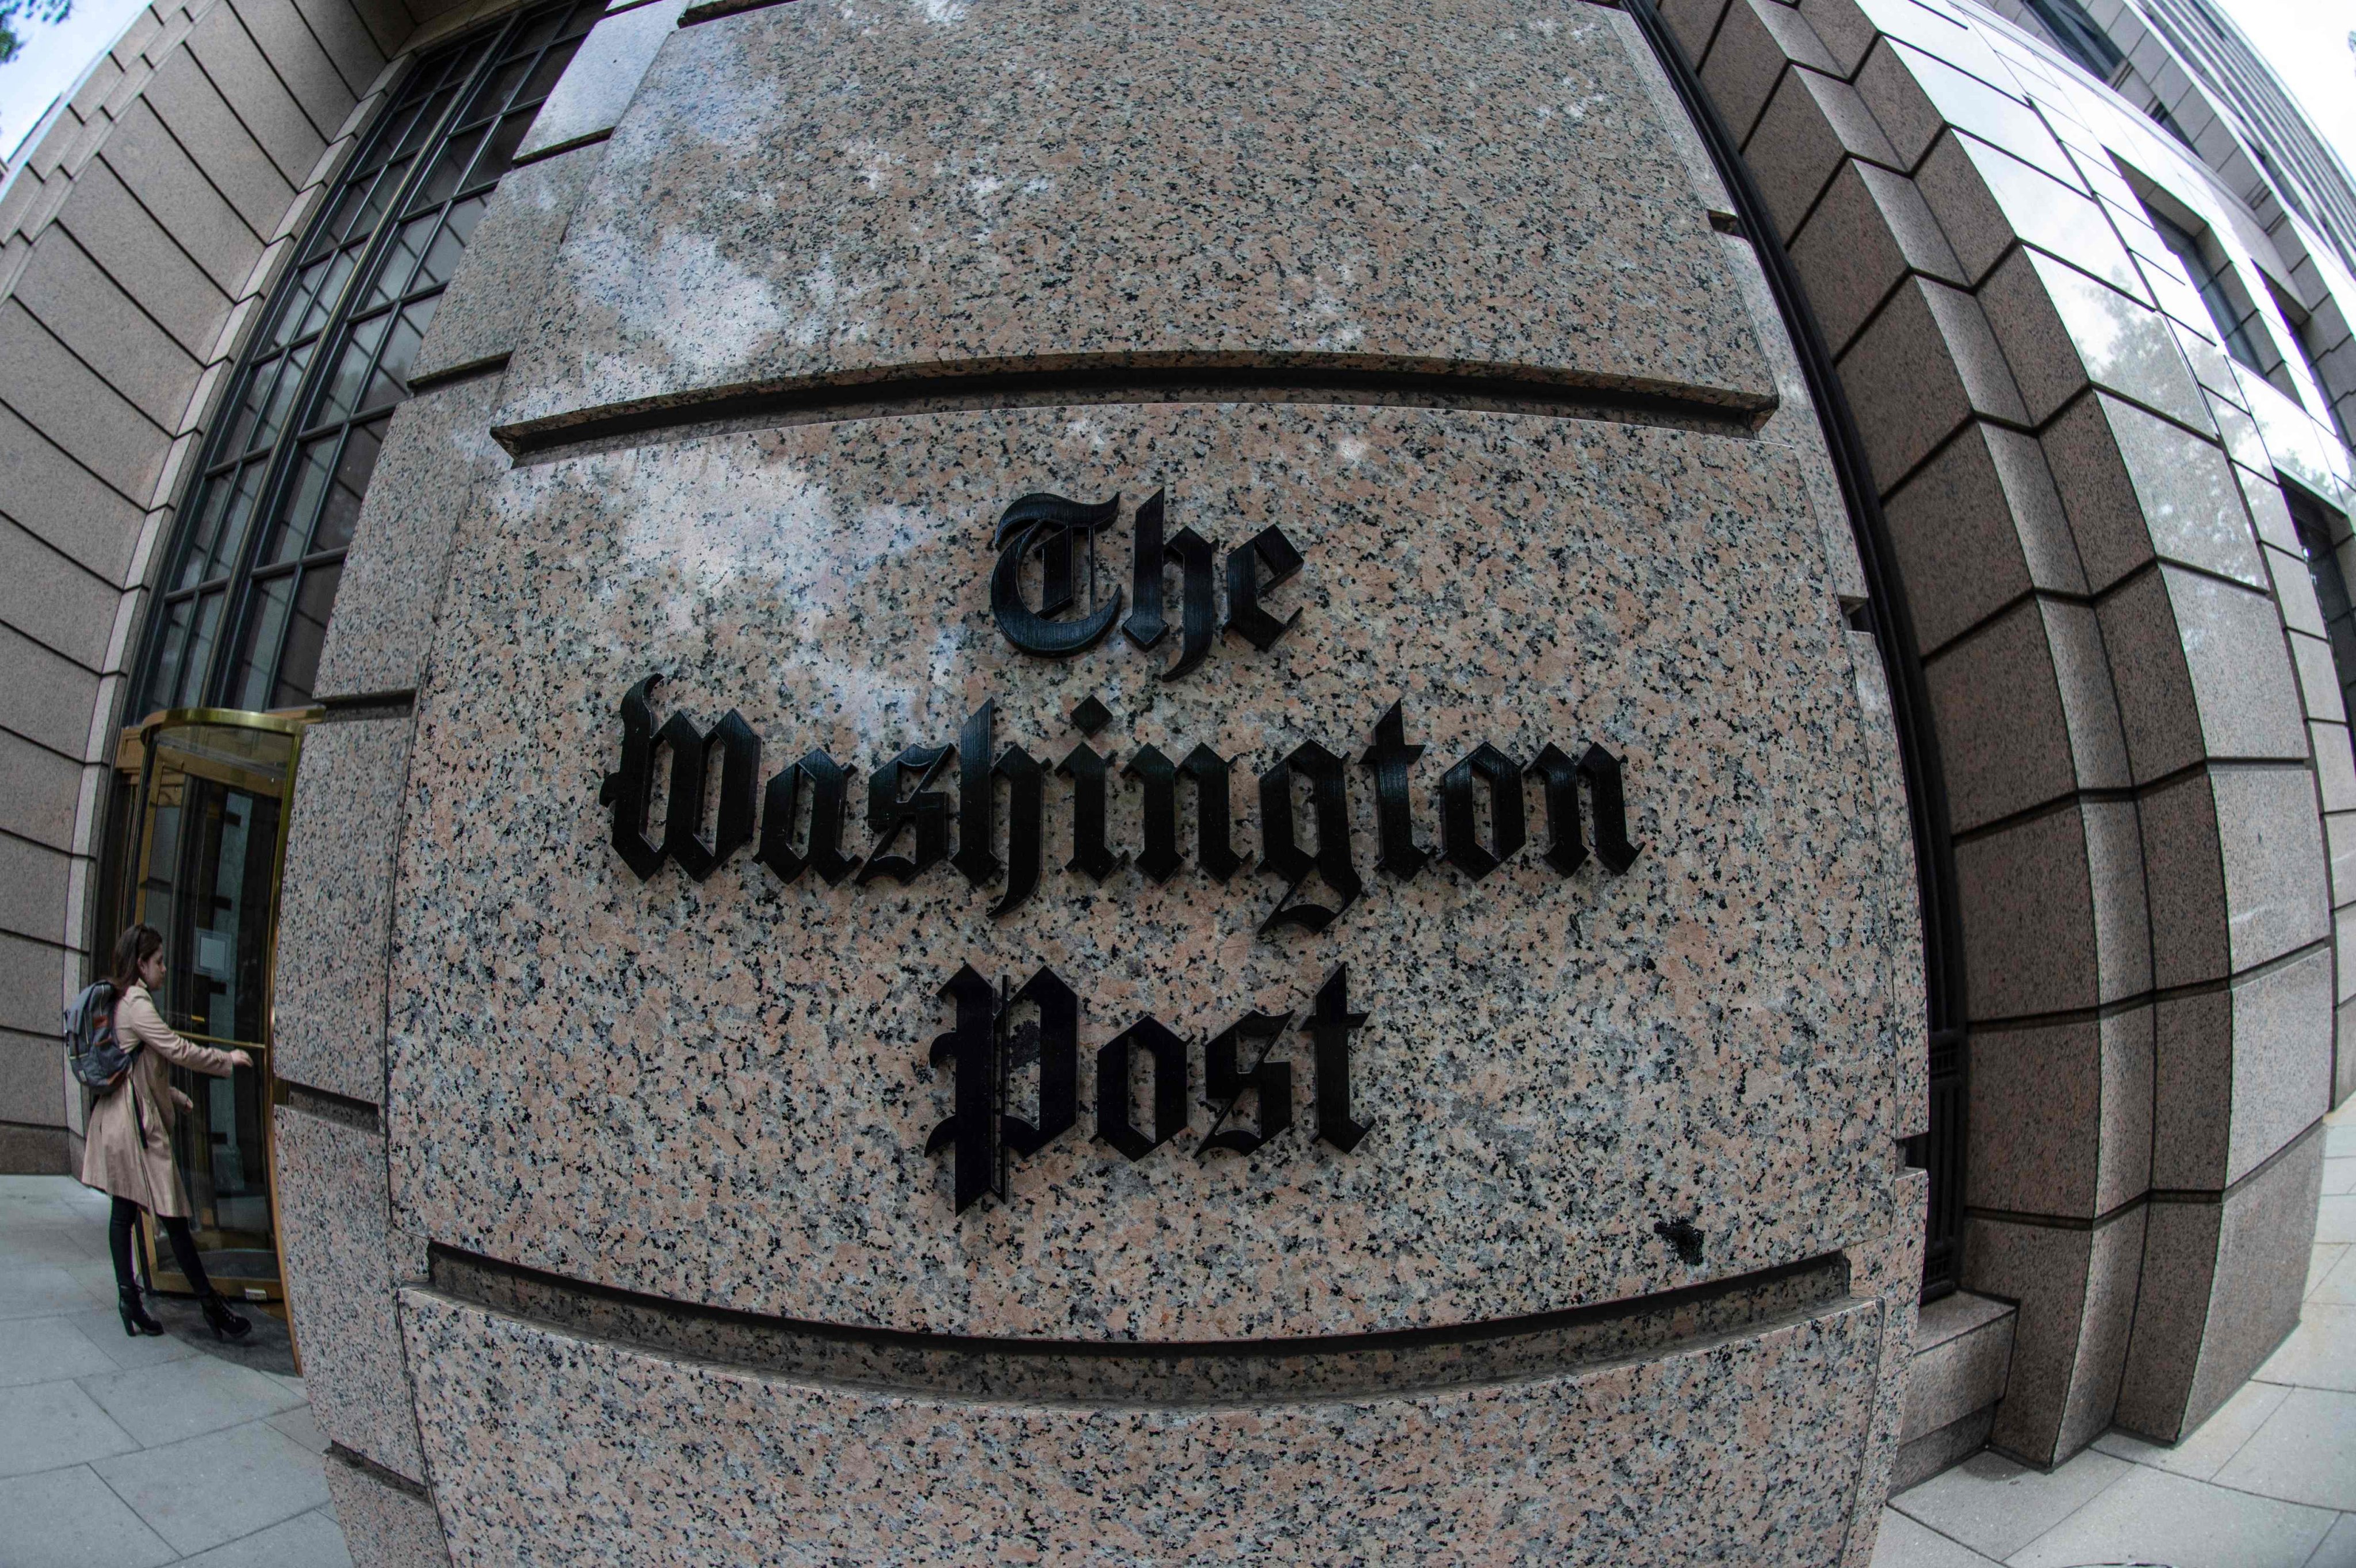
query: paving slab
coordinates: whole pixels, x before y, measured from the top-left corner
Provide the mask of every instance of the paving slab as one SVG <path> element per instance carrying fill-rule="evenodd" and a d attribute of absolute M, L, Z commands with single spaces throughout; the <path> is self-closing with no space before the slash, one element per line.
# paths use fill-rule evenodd
<path fill-rule="evenodd" d="M 2151 1443 L 2115 1429 L 2096 1439 L 2095 1447 L 2116 1457 L 2200 1480 L 2210 1480 L 2246 1444 L 2265 1421 L 2282 1405 L 2293 1391 L 2282 1385 L 2254 1382 L 2244 1385 L 2197 1429 L 2172 1446 Z"/>
<path fill-rule="evenodd" d="M 180 1560 L 193 1568 L 348 1568 L 352 1561 L 341 1529 L 330 1510 L 315 1509 L 198 1555 Z"/>
<path fill-rule="evenodd" d="M 329 1498 L 319 1468 L 323 1461 L 264 1421 L 256 1422 L 102 1461 L 91 1467 L 149 1526 L 184 1555 L 207 1551 L 326 1505 Z"/>
<path fill-rule="evenodd" d="M 1990 1568 L 1997 1561 L 1974 1552 L 1892 1509 L 1884 1509 L 1870 1568 Z"/>
<path fill-rule="evenodd" d="M 116 1371 L 119 1367 L 65 1317 L 19 1319 L 8 1327 L 6 1355 L 0 1357 L 0 1385 L 9 1387 L 63 1380 Z"/>
<path fill-rule="evenodd" d="M 270 1416 L 294 1407 L 304 1398 L 266 1375 L 208 1356 L 198 1355 L 155 1367 L 83 1379 L 80 1387 L 144 1446 L 155 1446 Z"/>
<path fill-rule="evenodd" d="M 0 1390 L 0 1476 L 19 1476 L 76 1465 L 134 1450 L 139 1444 L 75 1383 L 60 1381 Z"/>
<path fill-rule="evenodd" d="M 14 1568 L 151 1568 L 174 1562 L 178 1554 L 109 1488 L 86 1465 L 0 1481 L 0 1557 Z"/>
<path fill-rule="evenodd" d="M 2356 1392 L 2356 1306 L 2310 1301 L 2302 1305 L 2300 1325 L 2253 1376 L 2269 1382 Z"/>
<path fill-rule="evenodd" d="M 2006 1559 L 2070 1516 L 2100 1493 L 2137 1470 L 2137 1466 L 2090 1448 L 2051 1472 L 2041 1473 L 1987 1451 L 1892 1498 L 1892 1506 L 1919 1522 L 1986 1556 Z"/>
<path fill-rule="evenodd" d="M 2340 1510 L 2356 1510 L 2356 1394 L 2298 1387 L 2286 1391 L 2286 1399 L 2261 1424 L 2253 1437 L 2216 1473 L 2217 1484 L 2270 1498 Z"/>
<path fill-rule="evenodd" d="M 2302 1568 L 2337 1520 L 2330 1511 L 2242 1493 L 2137 1465 L 2131 1472 L 2006 1560 L 2011 1568 L 2079 1568 L 2083 1564 L 2145 1562 L 2174 1568 Z"/>

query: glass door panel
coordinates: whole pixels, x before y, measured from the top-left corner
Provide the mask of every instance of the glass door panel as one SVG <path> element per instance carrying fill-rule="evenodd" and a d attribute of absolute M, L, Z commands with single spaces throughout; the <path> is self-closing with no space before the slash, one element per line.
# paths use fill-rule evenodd
<path fill-rule="evenodd" d="M 270 1001 L 286 810 L 303 721 L 273 714 L 195 710 L 164 714 L 144 727 L 138 851 L 128 916 L 162 932 L 169 973 L 155 1000 L 167 1024 L 195 1043 L 249 1051 L 256 1064 L 221 1079 L 173 1069 L 173 1083 L 195 1103 L 176 1123 L 175 1155 L 193 1208 L 198 1246 L 217 1288 L 230 1296 L 266 1302 L 284 1298 L 277 1253 L 269 1139 Z M 152 1226 L 146 1239 L 152 1278 L 167 1292 L 189 1289 L 166 1250 L 157 1251 Z"/>

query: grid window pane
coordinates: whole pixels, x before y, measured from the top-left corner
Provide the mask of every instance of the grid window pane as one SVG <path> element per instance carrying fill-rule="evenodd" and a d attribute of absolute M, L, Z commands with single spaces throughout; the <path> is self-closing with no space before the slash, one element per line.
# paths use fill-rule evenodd
<path fill-rule="evenodd" d="M 342 567 L 393 409 L 409 395 L 407 379 L 440 296 L 544 96 L 604 6 L 598 0 L 531 10 L 433 51 L 416 64 L 352 161 L 275 297 L 203 460 L 206 476 L 181 508 L 169 593 L 153 612 L 143 711 L 216 701 L 250 708 L 308 703 Z"/>

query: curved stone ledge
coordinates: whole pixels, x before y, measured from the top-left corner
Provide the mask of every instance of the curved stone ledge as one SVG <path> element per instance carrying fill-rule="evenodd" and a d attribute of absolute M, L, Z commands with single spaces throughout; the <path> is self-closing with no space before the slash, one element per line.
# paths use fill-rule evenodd
<path fill-rule="evenodd" d="M 1160 1408 L 961 1401 L 789 1380 L 579 1337 L 414 1288 L 401 1296 L 429 1455 L 455 1563 L 538 1564 L 602 1558 L 672 1563 L 991 1561 L 1016 1552 L 1031 1563 L 1464 1561 L 1475 1541 L 1481 1557 L 1637 1565 L 1718 1561 L 1815 1565 L 1840 1560 L 1849 1527 L 1881 1339 L 1881 1303 L 1844 1301 L 1749 1334 L 1700 1339 L 1645 1360 L 1395 1397 Z"/>

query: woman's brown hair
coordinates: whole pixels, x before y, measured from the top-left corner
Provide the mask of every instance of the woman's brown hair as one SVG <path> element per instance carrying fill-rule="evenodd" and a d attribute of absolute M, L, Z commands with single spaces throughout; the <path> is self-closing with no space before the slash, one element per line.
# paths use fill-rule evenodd
<path fill-rule="evenodd" d="M 111 982 L 119 994 L 140 982 L 140 971 L 146 958 L 159 950 L 163 945 L 161 934 L 153 927 L 143 923 L 132 926 L 123 931 L 115 947 Z"/>

